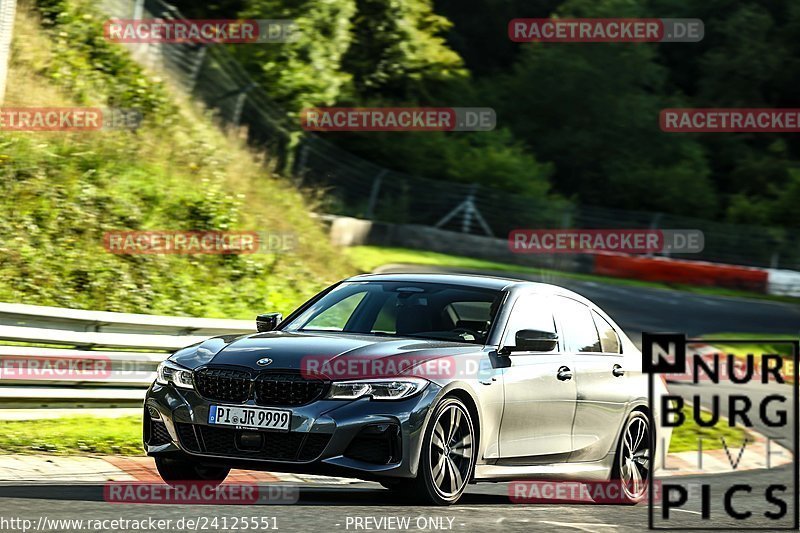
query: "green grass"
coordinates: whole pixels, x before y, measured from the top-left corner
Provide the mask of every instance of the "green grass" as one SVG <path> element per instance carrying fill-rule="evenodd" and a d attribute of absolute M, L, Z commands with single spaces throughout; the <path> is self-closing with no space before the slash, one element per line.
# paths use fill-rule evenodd
<path fill-rule="evenodd" d="M 374 246 L 355 246 L 345 250 L 345 255 L 354 266 L 364 273 L 373 271 L 379 267 L 391 264 L 425 265 L 446 268 L 454 268 L 505 273 L 513 277 L 513 273 L 535 274 L 541 277 L 543 282 L 559 278 L 635 287 L 642 287 L 682 291 L 716 296 L 739 297 L 798 303 L 800 299 L 785 296 L 767 295 L 745 291 L 716 287 L 704 287 L 681 284 L 672 284 L 619 278 L 578 273 L 565 272 L 549 269 L 532 267 L 446 254 L 442 253 L 401 248 Z"/>
<path fill-rule="evenodd" d="M 792 340 L 797 341 L 800 336 L 800 332 L 796 334 L 769 334 L 747 333 L 717 333 L 705 335 L 701 338 L 707 339 L 738 340 L 753 342 L 731 343 L 729 344 L 714 342 L 713 346 L 726 354 L 731 354 L 738 358 L 745 358 L 750 354 L 757 358 L 762 354 L 778 354 L 785 358 L 783 364 L 784 375 L 787 382 L 793 382 L 795 371 L 791 345 L 782 343 L 767 343 L 757 342 L 761 339 L 782 340 Z"/>
<path fill-rule="evenodd" d="M 106 418 L 87 416 L 77 416 L 55 419 L 49 419 L 26 421 L 10 421 L 0 422 L 0 453 L 27 454 L 85 455 L 143 455 L 141 417 L 134 416 L 115 418 Z"/>
<path fill-rule="evenodd" d="M 729 427 L 726 421 L 721 421 L 713 427 L 704 427 L 697 425 L 692 416 L 692 407 L 686 407 L 682 410 L 686 418 L 684 424 L 674 429 L 670 442 L 669 452 L 674 453 L 698 450 L 698 439 L 702 439 L 703 450 L 718 449 L 723 448 L 722 438 L 726 439 L 724 444 L 731 450 L 740 448 L 747 435 L 745 430 L 737 426 Z"/>
<path fill-rule="evenodd" d="M 749 354 L 779 354 L 788 357 L 792 355 L 792 349 L 790 345 L 781 343 L 764 343 L 756 342 L 762 339 L 781 340 L 792 340 L 797 341 L 800 337 L 800 331 L 796 334 L 769 334 L 747 333 L 718 333 L 703 335 L 703 339 L 715 339 L 748 341 L 752 340 L 754 342 L 748 342 L 728 344 L 714 343 L 714 346 L 727 353 L 733 354 L 739 357 L 743 357 Z"/>

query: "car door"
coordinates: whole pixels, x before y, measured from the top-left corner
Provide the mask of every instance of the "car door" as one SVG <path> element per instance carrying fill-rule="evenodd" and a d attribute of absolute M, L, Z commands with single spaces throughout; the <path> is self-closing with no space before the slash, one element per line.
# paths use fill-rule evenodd
<path fill-rule="evenodd" d="M 573 441 L 574 451 L 569 458 L 570 462 L 593 461 L 602 459 L 611 450 L 629 398 L 626 385 L 619 336 L 609 321 L 585 304 L 570 298 L 557 296 L 555 305 L 557 321 L 561 325 L 566 344 L 566 350 L 572 358 L 574 365 L 574 378 L 577 388 L 577 400 L 573 431 Z"/>
<path fill-rule="evenodd" d="M 503 369 L 504 407 L 499 436 L 499 453 L 501 462 L 508 464 L 531 464 L 565 461 L 573 449 L 571 434 L 577 395 L 575 382 L 570 375 L 572 364 L 571 358 L 563 353 L 563 346 L 559 340 L 559 347 L 551 352 L 514 352 L 508 355 L 508 366 Z M 520 295 L 514 304 L 503 337 L 503 346 L 514 345 L 517 330 L 528 329 L 558 333 L 554 318 L 550 296 L 533 293 Z"/>

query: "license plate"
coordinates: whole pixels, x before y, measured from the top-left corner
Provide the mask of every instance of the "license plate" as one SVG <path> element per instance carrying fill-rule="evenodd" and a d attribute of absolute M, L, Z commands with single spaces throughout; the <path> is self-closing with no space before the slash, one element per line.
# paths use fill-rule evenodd
<path fill-rule="evenodd" d="M 240 427 L 289 431 L 292 411 L 286 410 L 255 408 L 245 407 L 212 405 L 210 409 L 208 423 L 214 425 L 228 425 Z"/>

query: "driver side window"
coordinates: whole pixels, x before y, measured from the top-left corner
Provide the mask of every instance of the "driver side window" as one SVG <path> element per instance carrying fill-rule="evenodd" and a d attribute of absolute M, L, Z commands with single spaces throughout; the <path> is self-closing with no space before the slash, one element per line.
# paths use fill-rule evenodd
<path fill-rule="evenodd" d="M 306 324 L 305 329 L 309 330 L 330 331 L 342 331 L 358 305 L 363 299 L 367 293 L 365 291 L 353 294 L 341 300 L 317 315 Z"/>
<path fill-rule="evenodd" d="M 539 294 L 527 294 L 519 297 L 514 304 L 503 341 L 503 345 L 516 345 L 516 333 L 521 330 L 534 330 L 552 333 L 557 333 L 554 316 L 551 306 L 551 301 L 548 296 Z"/>

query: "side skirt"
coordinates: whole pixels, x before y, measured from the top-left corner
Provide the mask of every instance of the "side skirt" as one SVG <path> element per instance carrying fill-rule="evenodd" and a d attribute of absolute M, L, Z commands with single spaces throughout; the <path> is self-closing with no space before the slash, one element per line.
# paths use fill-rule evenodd
<path fill-rule="evenodd" d="M 528 465 L 476 465 L 474 477 L 476 481 L 494 481 L 532 479 L 553 480 L 594 481 L 608 481 L 610 477 L 614 458 L 614 454 L 609 454 L 604 458 L 598 461 L 587 462 Z"/>

